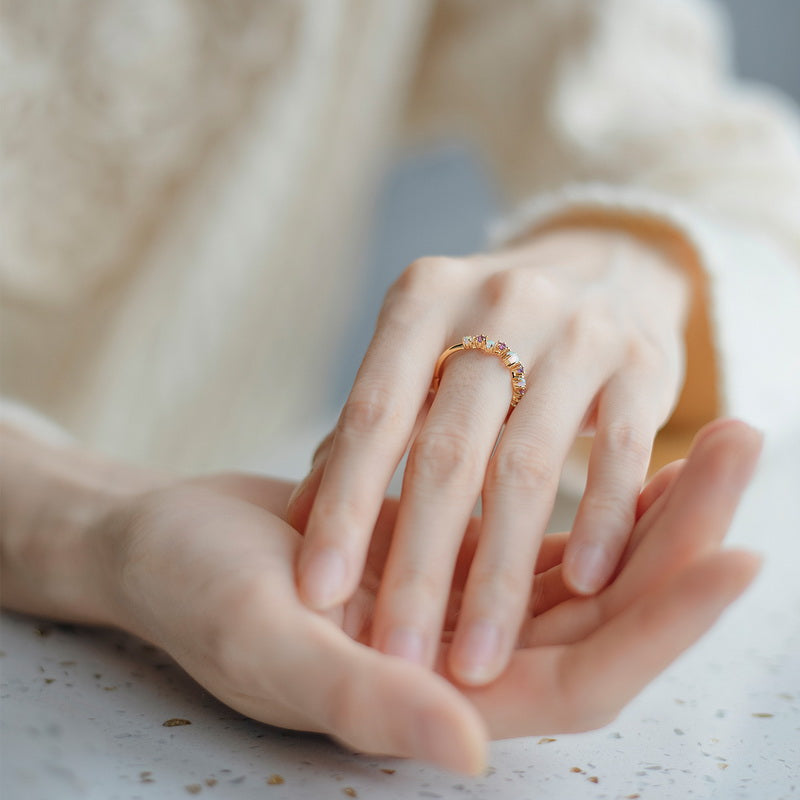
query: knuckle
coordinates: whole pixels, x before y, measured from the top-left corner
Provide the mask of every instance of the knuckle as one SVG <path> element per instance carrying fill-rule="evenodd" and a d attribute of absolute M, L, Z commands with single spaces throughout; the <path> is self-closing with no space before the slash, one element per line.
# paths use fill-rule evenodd
<path fill-rule="evenodd" d="M 645 465 L 649 462 L 652 444 L 651 438 L 646 435 L 642 429 L 638 426 L 626 421 L 615 421 L 606 426 L 600 435 L 602 445 L 615 461 L 622 459 L 640 465 Z"/>
<path fill-rule="evenodd" d="M 351 496 L 333 495 L 319 493 L 314 503 L 313 512 L 316 521 L 323 521 L 328 533 L 323 542 L 332 545 L 341 545 L 345 544 L 342 533 L 357 530 L 364 524 L 365 516 L 365 511 L 359 500 Z M 322 544 L 321 539 L 316 540 Z"/>
<path fill-rule="evenodd" d="M 410 563 L 405 563 L 395 568 L 390 581 L 391 590 L 396 593 L 401 593 L 406 597 L 413 595 L 419 605 L 424 606 L 433 601 L 438 601 L 443 592 L 444 585 L 440 577 L 420 564 Z M 397 623 L 406 617 L 401 611 L 407 610 L 401 603 L 394 617 Z"/>
<path fill-rule="evenodd" d="M 410 451 L 407 469 L 411 477 L 416 480 L 428 481 L 438 484 L 464 483 L 472 485 L 479 471 L 479 461 L 474 445 L 465 435 L 452 431 L 440 431 L 421 434 Z"/>
<path fill-rule="evenodd" d="M 397 424 L 401 416 L 392 393 L 384 388 L 375 387 L 369 390 L 354 394 L 347 400 L 341 412 L 337 426 L 337 430 L 345 434 L 367 434 L 383 430 Z"/>
<path fill-rule="evenodd" d="M 516 609 L 529 596 L 532 586 L 532 570 L 524 572 L 510 564 L 496 564 L 482 569 L 470 580 L 475 582 L 475 587 L 487 607 L 494 608 Z"/>
<path fill-rule="evenodd" d="M 586 310 L 582 309 L 573 314 L 567 322 L 564 334 L 564 340 L 568 351 L 580 354 L 608 354 L 614 346 L 617 336 L 616 326 L 611 316 L 604 311 L 599 309 Z"/>
<path fill-rule="evenodd" d="M 416 259 L 403 271 L 393 286 L 394 291 L 404 295 L 418 296 L 422 295 L 428 298 L 449 287 L 454 280 L 459 280 L 463 274 L 464 266 L 464 261 L 460 259 L 442 256 L 427 256 Z"/>
<path fill-rule="evenodd" d="M 551 459 L 547 459 L 543 451 L 530 445 L 516 445 L 500 449 L 493 460 L 490 472 L 490 482 L 496 485 L 513 488 L 521 488 L 539 490 L 549 489 L 557 479 L 556 470 Z"/>
<path fill-rule="evenodd" d="M 522 304 L 527 308 L 549 309 L 558 305 L 563 295 L 553 279 L 541 273 L 535 272 L 527 268 L 515 268 L 494 273 L 485 279 L 483 289 L 486 302 L 492 308 L 518 307 Z"/>

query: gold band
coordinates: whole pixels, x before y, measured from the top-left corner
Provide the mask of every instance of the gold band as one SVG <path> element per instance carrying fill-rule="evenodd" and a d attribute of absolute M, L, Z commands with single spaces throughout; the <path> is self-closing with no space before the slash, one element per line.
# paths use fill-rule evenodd
<path fill-rule="evenodd" d="M 475 336 L 465 336 L 462 341 L 449 347 L 439 356 L 435 368 L 431 386 L 431 390 L 435 392 L 438 388 L 444 363 L 452 354 L 466 350 L 479 350 L 488 354 L 498 357 L 511 373 L 512 395 L 509 412 L 517 405 L 526 392 L 526 380 L 524 368 L 518 355 L 512 351 L 504 342 L 490 339 L 482 334 Z"/>

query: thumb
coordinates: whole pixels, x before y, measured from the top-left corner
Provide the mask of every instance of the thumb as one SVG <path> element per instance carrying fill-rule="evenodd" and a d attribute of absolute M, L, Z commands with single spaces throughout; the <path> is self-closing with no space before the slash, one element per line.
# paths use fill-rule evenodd
<path fill-rule="evenodd" d="M 320 728 L 348 746 L 362 752 L 418 758 L 459 773 L 478 774 L 485 769 L 487 734 L 484 723 L 474 706 L 444 678 L 418 665 L 382 653 L 352 640 L 327 620 L 303 608 L 297 611 L 304 618 L 303 633 L 294 639 L 292 658 L 282 666 L 287 671 L 284 682 L 290 703 L 303 706 L 310 717 L 315 718 Z"/>

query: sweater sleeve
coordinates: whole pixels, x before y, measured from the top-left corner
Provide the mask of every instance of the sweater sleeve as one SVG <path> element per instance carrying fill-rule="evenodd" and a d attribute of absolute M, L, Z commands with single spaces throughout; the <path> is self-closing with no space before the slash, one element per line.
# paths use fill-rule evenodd
<path fill-rule="evenodd" d="M 543 226 L 572 221 L 619 225 L 670 244 L 678 262 L 692 274 L 695 301 L 687 327 L 687 376 L 677 407 L 656 441 L 653 467 L 679 456 L 698 427 L 718 414 L 736 415 L 780 436 L 800 430 L 800 180 L 800 129 L 796 109 L 774 90 L 737 83 L 730 69 L 730 33 L 719 7 L 703 0 L 545 0 L 539 2 L 440 0 L 433 18 L 407 116 L 410 139 L 458 133 L 477 144 L 490 162 L 514 210 L 494 227 L 492 245 L 503 246 Z"/>

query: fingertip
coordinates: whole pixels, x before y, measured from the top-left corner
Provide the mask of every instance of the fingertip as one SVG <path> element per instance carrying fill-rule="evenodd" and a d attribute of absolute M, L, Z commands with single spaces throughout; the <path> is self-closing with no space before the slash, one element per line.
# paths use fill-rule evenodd
<path fill-rule="evenodd" d="M 696 435 L 693 444 L 693 450 L 733 436 L 737 441 L 737 447 L 742 454 L 756 458 L 763 447 L 764 432 L 737 418 L 724 417 L 716 419 L 702 427 Z"/>
<path fill-rule="evenodd" d="M 588 596 L 596 594 L 601 591 L 608 581 L 614 568 L 613 558 L 607 546 L 600 543 L 582 543 L 568 550 L 565 558 L 563 574 L 564 580 L 570 590 L 579 595 Z"/>
<path fill-rule="evenodd" d="M 448 655 L 448 672 L 459 684 L 473 688 L 487 685 L 497 679 L 506 667 L 509 655 L 504 652 L 502 645 L 504 637 L 499 625 L 491 620 L 478 620 L 459 627 Z"/>
<path fill-rule="evenodd" d="M 445 718 L 438 712 L 432 709 L 426 709 L 421 712 L 416 722 L 413 750 L 413 757 L 427 761 L 452 772 L 470 776 L 478 776 L 487 770 L 488 736 L 484 723 L 474 708 L 467 706 L 458 714 Z"/>
<path fill-rule="evenodd" d="M 729 562 L 729 569 L 733 577 L 735 584 L 732 590 L 738 595 L 750 586 L 762 569 L 765 557 L 763 553 L 742 548 L 724 550 L 720 556 Z"/>

